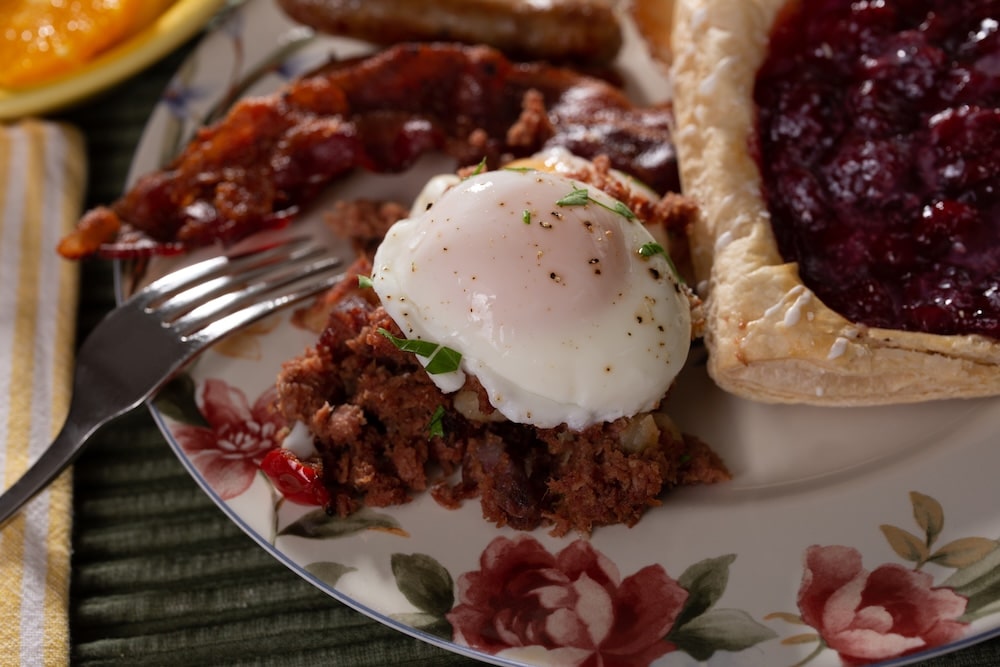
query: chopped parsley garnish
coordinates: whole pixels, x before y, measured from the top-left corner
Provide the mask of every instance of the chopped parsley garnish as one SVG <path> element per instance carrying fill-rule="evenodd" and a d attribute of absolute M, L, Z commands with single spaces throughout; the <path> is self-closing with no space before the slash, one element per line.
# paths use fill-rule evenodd
<path fill-rule="evenodd" d="M 667 254 L 663 246 L 655 242 L 648 242 L 639 247 L 638 253 L 641 257 L 648 258 L 658 254 L 663 254 L 665 257 Z"/>
<path fill-rule="evenodd" d="M 460 363 L 462 356 L 459 352 L 445 346 L 439 346 L 437 351 L 430 357 L 430 361 L 425 367 L 428 373 L 433 374 L 440 374 L 453 372 L 459 369 Z"/>
<path fill-rule="evenodd" d="M 487 160 L 485 155 L 477 165 L 474 170 L 469 176 L 475 176 L 480 174 L 486 171 L 487 165 Z"/>
<path fill-rule="evenodd" d="M 358 287 L 364 289 L 373 287 L 373 283 L 370 277 L 358 274 L 357 276 L 358 282 Z"/>
<path fill-rule="evenodd" d="M 633 220 L 636 216 L 626 205 L 619 201 L 615 201 L 613 206 L 608 205 L 591 197 L 587 188 L 574 188 L 570 193 L 556 202 L 556 206 L 584 206 L 588 203 L 593 203 L 607 210 L 622 216 L 629 220 Z"/>
<path fill-rule="evenodd" d="M 532 215 L 530 211 L 525 208 L 522 212 L 522 221 L 526 224 L 531 224 Z"/>
<path fill-rule="evenodd" d="M 615 205 L 609 209 L 614 212 L 624 217 L 629 220 L 635 219 L 635 214 L 623 203 L 619 201 L 615 201 Z M 602 206 L 605 206 L 599 202 L 595 202 Z"/>
<path fill-rule="evenodd" d="M 574 188 L 569 194 L 560 199 L 555 203 L 559 206 L 582 206 L 587 204 L 591 199 L 588 190 L 584 188 Z"/>
<path fill-rule="evenodd" d="M 438 405 L 432 415 L 428 424 L 428 438 L 436 437 L 444 437 L 443 417 L 445 413 L 444 406 Z"/>
<path fill-rule="evenodd" d="M 462 354 L 452 349 L 434 342 L 417 339 L 407 339 L 396 337 L 389 331 L 381 327 L 376 331 L 392 342 L 399 350 L 413 353 L 419 356 L 427 358 L 428 362 L 423 366 L 429 374 L 439 374 L 448 373 L 458 370 Z"/>
<path fill-rule="evenodd" d="M 678 271 L 669 254 L 663 246 L 656 242 L 646 242 L 638 250 L 638 254 L 643 258 L 647 259 L 659 254 L 665 258 L 677 282 L 681 283 L 685 282 L 683 278 Z"/>
<path fill-rule="evenodd" d="M 512 167 L 508 166 L 503 168 L 502 170 L 522 173 L 526 173 L 536 171 L 536 169 L 529 167 Z"/>

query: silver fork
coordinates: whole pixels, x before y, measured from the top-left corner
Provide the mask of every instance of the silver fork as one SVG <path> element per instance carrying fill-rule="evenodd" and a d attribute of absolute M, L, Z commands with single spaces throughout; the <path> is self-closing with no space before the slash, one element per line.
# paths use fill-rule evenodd
<path fill-rule="evenodd" d="M 0 495 L 0 527 L 73 461 L 89 438 L 105 423 L 139 406 L 199 352 L 226 335 L 282 307 L 298 302 L 331 287 L 343 275 L 337 270 L 342 260 L 306 239 L 293 239 L 237 255 L 215 257 L 170 273 L 143 288 L 109 314 L 97 326 L 78 350 L 69 415 L 57 437 L 16 483 Z"/>

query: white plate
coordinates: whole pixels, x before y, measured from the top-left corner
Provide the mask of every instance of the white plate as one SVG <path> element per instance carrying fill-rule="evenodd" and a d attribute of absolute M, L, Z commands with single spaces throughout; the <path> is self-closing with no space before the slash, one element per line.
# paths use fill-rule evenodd
<path fill-rule="evenodd" d="M 760 405 L 727 396 L 714 387 L 696 362 L 686 371 L 672 400 L 672 411 L 684 429 L 713 444 L 734 472 L 732 483 L 674 492 L 634 528 L 602 527 L 589 539 L 498 529 L 482 520 L 475 500 L 456 511 L 443 510 L 427 494 L 402 507 L 364 511 L 347 520 L 330 519 L 307 508 L 280 501 L 256 466 L 273 430 L 262 407 L 282 361 L 300 353 L 313 340 L 283 313 L 203 355 L 173 393 L 161 396 L 153 410 L 167 438 L 195 479 L 229 516 L 280 561 L 330 595 L 391 626 L 442 647 L 500 664 L 745 665 L 841 665 L 841 654 L 899 665 L 970 644 L 1000 632 L 1000 500 L 995 481 L 1000 464 L 1000 401 L 978 400 L 868 409 L 829 409 Z M 206 39 L 174 79 L 147 127 L 133 165 L 132 178 L 161 164 L 221 98 L 270 89 L 333 52 L 341 56 L 360 53 L 367 47 L 347 40 L 306 38 L 267 0 L 254 0 Z M 334 190 L 408 200 L 435 168 L 430 159 L 408 175 L 354 177 Z M 649 98 L 664 94 L 664 84 L 631 34 L 622 61 L 635 96 Z M 315 211 L 295 227 L 329 237 Z"/>

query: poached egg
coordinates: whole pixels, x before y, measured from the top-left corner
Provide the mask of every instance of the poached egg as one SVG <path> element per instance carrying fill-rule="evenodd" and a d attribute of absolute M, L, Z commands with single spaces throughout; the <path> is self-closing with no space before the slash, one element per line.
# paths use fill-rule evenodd
<path fill-rule="evenodd" d="M 440 345 L 462 354 L 458 370 L 429 375 L 445 394 L 459 390 L 471 374 L 482 384 L 494 409 L 511 421 L 549 429 L 564 423 L 573 430 L 654 409 L 666 393 L 687 358 L 691 334 L 690 302 L 661 246 L 626 206 L 587 184 L 558 173 L 527 168 L 485 172 L 462 179 L 433 179 L 417 200 L 410 217 L 393 224 L 375 255 L 371 280 L 385 310 L 407 337 Z"/>

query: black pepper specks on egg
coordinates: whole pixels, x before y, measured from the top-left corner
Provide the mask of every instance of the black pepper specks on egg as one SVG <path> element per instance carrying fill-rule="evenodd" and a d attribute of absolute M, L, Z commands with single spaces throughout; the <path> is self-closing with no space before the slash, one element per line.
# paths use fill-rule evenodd
<path fill-rule="evenodd" d="M 662 396 L 680 364 L 663 365 L 668 354 L 682 360 L 689 342 L 688 305 L 641 273 L 655 264 L 664 280 L 672 275 L 661 259 L 643 264 L 634 249 L 654 241 L 640 224 L 628 224 L 619 207 L 603 206 L 604 196 L 585 207 L 580 187 L 568 188 L 561 177 L 546 175 L 539 178 L 545 189 L 535 189 L 530 176 L 499 171 L 489 176 L 495 191 L 477 187 L 478 181 L 467 181 L 448 191 L 456 195 L 436 202 L 433 213 L 400 224 L 379 249 L 379 257 L 392 262 L 394 283 L 388 285 L 397 295 L 394 309 L 385 308 L 395 321 L 399 310 L 398 295 L 406 294 L 422 307 L 411 314 L 420 339 L 460 341 L 461 353 L 496 409 L 516 424 L 537 421 L 542 429 L 563 423 L 580 430 L 597 421 L 614 421 L 624 411 L 644 411 Z M 656 293 L 658 306 L 651 310 L 644 296 Z M 413 260 L 420 270 L 411 276 L 402 271 Z M 458 379 L 448 377 L 441 384 L 451 387 Z M 463 199 L 461 193 L 476 193 L 476 200 Z"/>

